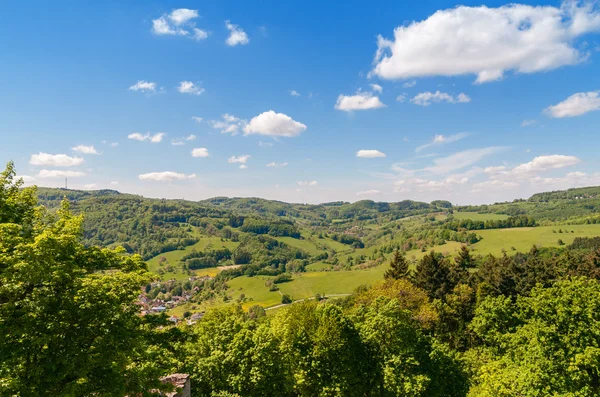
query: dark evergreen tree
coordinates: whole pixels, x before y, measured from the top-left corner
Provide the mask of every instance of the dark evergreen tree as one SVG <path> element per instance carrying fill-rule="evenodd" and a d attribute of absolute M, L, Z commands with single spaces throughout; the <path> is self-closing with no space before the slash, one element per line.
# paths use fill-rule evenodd
<path fill-rule="evenodd" d="M 409 275 L 409 266 L 404 255 L 397 249 L 396 249 L 393 254 L 389 270 L 388 268 L 384 274 L 384 279 L 396 279 L 407 278 Z"/>
<path fill-rule="evenodd" d="M 412 278 L 413 284 L 420 288 L 424 289 L 428 294 L 430 298 L 445 299 L 445 296 L 454 288 L 454 283 L 451 279 L 450 274 L 450 269 L 446 260 L 439 254 L 433 251 L 425 255 L 418 264 L 415 274 Z"/>

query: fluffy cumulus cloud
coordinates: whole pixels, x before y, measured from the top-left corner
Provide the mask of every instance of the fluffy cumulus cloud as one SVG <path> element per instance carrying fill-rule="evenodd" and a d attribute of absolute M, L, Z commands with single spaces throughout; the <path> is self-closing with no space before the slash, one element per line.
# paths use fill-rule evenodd
<path fill-rule="evenodd" d="M 149 82 L 144 80 L 140 80 L 128 88 L 131 91 L 148 93 L 152 93 L 156 92 L 157 88 L 157 84 L 154 82 Z"/>
<path fill-rule="evenodd" d="M 562 118 L 579 116 L 592 111 L 600 110 L 600 91 L 593 91 L 591 92 L 585 92 L 573 94 L 565 100 L 555 105 L 552 105 L 545 109 L 545 113 L 549 116 L 555 118 Z"/>
<path fill-rule="evenodd" d="M 336 109 L 349 112 L 351 111 L 362 110 L 374 109 L 381 108 L 386 106 L 380 101 L 379 97 L 369 92 L 362 92 L 358 91 L 355 95 L 339 95 L 339 96 L 335 105 Z"/>
<path fill-rule="evenodd" d="M 40 153 L 32 155 L 29 162 L 31 165 L 40 166 L 67 167 L 77 166 L 82 164 L 84 161 L 84 159 L 80 157 L 72 157 L 65 154 L 51 154 L 40 152 Z"/>
<path fill-rule="evenodd" d="M 428 106 L 432 103 L 439 103 L 443 102 L 455 104 L 458 103 L 467 103 L 471 101 L 470 97 L 463 93 L 460 93 L 455 97 L 447 93 L 441 92 L 439 90 L 435 92 L 423 92 L 416 95 L 410 100 L 411 103 L 422 106 Z"/>
<path fill-rule="evenodd" d="M 198 157 L 202 158 L 209 157 L 209 152 L 207 148 L 194 148 L 191 152 L 192 156 L 194 157 Z"/>
<path fill-rule="evenodd" d="M 84 154 L 88 154 L 99 155 L 100 153 L 95 149 L 93 145 L 80 145 L 73 147 L 72 150 L 78 153 Z"/>
<path fill-rule="evenodd" d="M 222 120 L 213 120 L 209 121 L 213 128 L 220 130 L 221 133 L 229 133 L 235 136 L 247 123 L 247 121 L 227 113 L 222 115 Z"/>
<path fill-rule="evenodd" d="M 161 142 L 163 138 L 166 134 L 161 132 L 154 134 L 147 133 L 145 134 L 138 133 L 136 132 L 137 133 L 132 133 L 128 135 L 128 139 L 132 140 L 143 141 L 148 141 L 152 143 L 157 143 Z"/>
<path fill-rule="evenodd" d="M 575 156 L 561 155 L 555 154 L 557 155 L 548 155 L 535 157 L 532 161 L 519 165 L 512 170 L 512 174 L 530 174 L 545 171 L 567 167 L 578 164 L 582 161 Z"/>
<path fill-rule="evenodd" d="M 438 11 L 425 20 L 414 22 L 395 28 L 393 40 L 379 36 L 374 69 L 371 73 L 385 79 L 404 79 L 426 76 L 450 76 L 472 74 L 477 75 L 476 82 L 483 83 L 501 79 L 507 71 L 529 73 L 550 70 L 566 65 L 573 65 L 585 59 L 587 55 L 575 47 L 574 40 L 583 35 L 600 29 L 600 13 L 593 2 L 581 2 L 566 0 L 560 7 L 511 4 L 495 8 L 483 6 L 477 7 L 460 6 L 455 8 Z"/>
<path fill-rule="evenodd" d="M 250 39 L 244 30 L 237 25 L 232 24 L 228 19 L 225 23 L 226 27 L 229 32 L 229 36 L 226 41 L 226 44 L 230 46 L 244 45 L 249 43 Z"/>
<path fill-rule="evenodd" d="M 363 158 L 384 158 L 386 157 L 385 153 L 382 152 L 378 150 L 372 149 L 364 149 L 356 152 L 356 157 Z"/>
<path fill-rule="evenodd" d="M 307 129 L 307 126 L 282 113 L 277 113 L 272 110 L 269 110 L 251 119 L 249 123 L 244 128 L 244 135 L 262 135 L 276 137 L 294 137 L 299 135 Z"/>
<path fill-rule="evenodd" d="M 371 190 L 360 191 L 355 194 L 360 197 L 363 196 L 373 196 L 380 195 L 381 193 L 381 191 L 374 189 L 369 189 Z"/>
<path fill-rule="evenodd" d="M 228 159 L 228 163 L 235 163 L 246 164 L 251 157 L 252 156 L 245 154 L 247 155 L 233 156 Z"/>
<path fill-rule="evenodd" d="M 298 186 L 307 187 L 313 187 L 318 185 L 318 182 L 314 180 L 310 181 L 299 181 L 297 182 Z"/>
<path fill-rule="evenodd" d="M 419 152 L 430 147 L 443 144 L 451 143 L 463 139 L 469 135 L 466 133 L 460 133 L 456 134 L 447 136 L 443 135 L 435 135 L 432 141 L 426 144 L 420 146 L 415 149 L 416 152 Z"/>
<path fill-rule="evenodd" d="M 200 95 L 204 92 L 204 88 L 199 87 L 198 85 L 190 81 L 182 81 L 177 88 L 178 92 L 185 94 L 196 95 Z"/>
<path fill-rule="evenodd" d="M 138 178 L 143 181 L 171 182 L 174 181 L 192 179 L 196 177 L 196 174 L 188 174 L 180 173 L 169 171 L 165 171 L 161 172 L 154 172 L 142 174 L 139 175 Z"/>
<path fill-rule="evenodd" d="M 76 171 L 52 170 L 43 169 L 37 174 L 37 178 L 44 179 L 64 178 L 71 177 L 81 177 L 86 175 L 84 172 Z"/>
<path fill-rule="evenodd" d="M 197 28 L 194 20 L 199 17 L 198 11 L 196 10 L 181 8 L 182 9 L 177 9 L 168 14 L 163 14 L 160 18 L 152 20 L 152 32 L 157 35 L 185 36 L 199 41 L 206 39 L 209 35 L 207 31 Z"/>

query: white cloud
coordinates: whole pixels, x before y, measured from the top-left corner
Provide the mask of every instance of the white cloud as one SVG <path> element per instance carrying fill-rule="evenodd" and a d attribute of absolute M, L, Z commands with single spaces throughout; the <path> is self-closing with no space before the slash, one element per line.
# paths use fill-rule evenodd
<path fill-rule="evenodd" d="M 405 102 L 406 100 L 406 96 L 405 94 L 401 94 L 397 96 L 396 101 L 401 102 Z"/>
<path fill-rule="evenodd" d="M 195 28 L 193 28 L 193 38 L 198 41 L 204 40 L 204 39 L 208 38 L 209 34 L 207 31 L 201 29 Z"/>
<path fill-rule="evenodd" d="M 377 84 L 370 84 L 371 87 L 373 92 L 382 93 L 383 89 L 381 85 Z"/>
<path fill-rule="evenodd" d="M 245 164 L 249 160 L 251 156 L 249 155 L 241 155 L 239 156 L 233 156 L 228 159 L 228 163 L 240 163 Z"/>
<path fill-rule="evenodd" d="M 241 169 L 246 169 L 249 167 L 245 164 L 242 164 L 238 167 Z"/>
<path fill-rule="evenodd" d="M 144 80 L 139 80 L 138 82 L 133 85 L 129 87 L 129 90 L 139 92 L 143 92 L 147 93 L 152 92 L 156 92 L 157 84 L 154 82 L 148 82 Z"/>
<path fill-rule="evenodd" d="M 371 190 L 360 191 L 355 194 L 358 196 L 370 196 L 382 194 L 381 193 L 380 191 L 375 189 L 371 189 Z"/>
<path fill-rule="evenodd" d="M 179 138 L 173 139 L 171 142 L 172 145 L 178 146 L 185 145 L 186 143 L 186 141 L 191 141 L 196 139 L 196 137 L 194 134 L 188 135 L 190 136 Z"/>
<path fill-rule="evenodd" d="M 486 167 L 484 170 L 485 173 L 490 174 L 497 174 L 506 172 L 507 169 L 506 166 L 489 166 L 491 167 Z"/>
<path fill-rule="evenodd" d="M 277 113 L 272 110 L 269 110 L 251 119 L 249 123 L 244 128 L 244 135 L 250 135 L 254 134 L 278 137 L 294 137 L 299 135 L 307 129 L 307 126 L 294 120 L 290 117 L 282 113 Z"/>
<path fill-rule="evenodd" d="M 266 167 L 275 168 L 280 167 L 284 167 L 288 165 L 288 163 L 286 162 L 281 163 L 271 162 L 266 165 Z"/>
<path fill-rule="evenodd" d="M 191 119 L 195 121 L 196 123 L 200 123 L 204 120 L 203 119 L 202 117 L 192 116 Z"/>
<path fill-rule="evenodd" d="M 385 79 L 402 79 L 425 76 L 452 76 L 470 74 L 477 74 L 477 84 L 501 79 L 506 71 L 512 70 L 521 73 L 531 73 L 550 70 L 566 65 L 573 65 L 586 59 L 587 55 L 574 47 L 574 40 L 584 34 L 598 30 L 600 26 L 600 14 L 594 2 L 579 2 L 567 0 L 559 8 L 550 6 L 533 6 L 518 4 L 505 5 L 497 8 L 460 6 L 455 8 L 438 11 L 425 20 L 397 27 L 392 40 L 378 36 L 378 48 L 375 58 L 375 67 L 371 73 Z"/>
<path fill-rule="evenodd" d="M 202 158 L 209 157 L 210 154 L 209 153 L 207 148 L 194 148 L 191 152 L 192 156 L 195 157 L 200 157 Z"/>
<path fill-rule="evenodd" d="M 189 37 L 198 41 L 206 39 L 209 35 L 207 31 L 196 28 L 196 24 L 193 20 L 199 17 L 198 11 L 196 10 L 182 8 L 174 10 L 169 14 L 164 14 L 160 17 L 152 21 L 152 32 L 157 35 L 172 35 Z"/>
<path fill-rule="evenodd" d="M 274 145 L 274 143 L 272 142 L 267 142 L 259 141 L 258 144 L 259 147 L 273 147 Z"/>
<path fill-rule="evenodd" d="M 364 110 L 380 108 L 385 106 L 380 100 L 378 96 L 374 96 L 372 93 L 359 91 L 354 95 L 347 96 L 345 95 L 339 95 L 335 107 L 336 109 L 344 111 Z"/>
<path fill-rule="evenodd" d="M 290 90 L 290 94 L 291 96 L 300 97 L 301 95 L 295 90 Z"/>
<path fill-rule="evenodd" d="M 222 120 L 213 120 L 209 121 L 213 128 L 220 130 L 221 133 L 230 133 L 235 136 L 239 131 L 242 128 L 247 124 L 247 121 L 226 113 L 222 115 Z"/>
<path fill-rule="evenodd" d="M 16 180 L 22 179 L 25 184 L 30 184 L 35 182 L 36 180 L 37 179 L 33 177 L 28 175 L 17 175 L 16 178 Z"/>
<path fill-rule="evenodd" d="M 93 183 L 89 183 L 91 184 L 86 184 L 82 187 L 86 190 L 94 190 L 98 188 L 97 184 Z"/>
<path fill-rule="evenodd" d="M 470 97 L 461 92 L 457 97 L 455 97 L 447 93 L 441 92 L 439 90 L 434 93 L 430 92 L 423 92 L 418 94 L 412 98 L 410 102 L 422 106 L 428 106 L 432 103 L 438 103 L 445 102 L 454 104 L 457 103 L 467 103 L 471 101 Z"/>
<path fill-rule="evenodd" d="M 42 166 L 67 167 L 75 166 L 80 165 L 84 162 L 84 159 L 80 157 L 72 157 L 65 154 L 58 154 L 54 155 L 46 153 L 40 152 L 40 153 L 32 155 L 29 162 L 31 165 Z"/>
<path fill-rule="evenodd" d="M 526 127 L 537 123 L 537 121 L 535 120 L 529 120 L 525 119 L 527 120 L 523 120 L 521 124 L 522 127 Z"/>
<path fill-rule="evenodd" d="M 72 148 L 73 151 L 84 154 L 90 154 L 99 155 L 100 153 L 96 151 L 96 150 L 93 145 L 88 145 L 90 146 L 84 145 L 79 145 Z"/>
<path fill-rule="evenodd" d="M 157 143 L 161 142 L 163 138 L 166 134 L 161 132 L 152 135 L 149 133 L 144 134 L 138 133 L 133 133 L 128 135 L 128 139 L 132 140 L 145 141 L 149 141 L 153 143 Z"/>
<path fill-rule="evenodd" d="M 499 190 L 510 189 L 514 188 L 519 187 L 519 184 L 515 182 L 501 180 L 495 179 L 473 184 L 471 188 L 472 192 L 481 192 L 487 190 Z"/>
<path fill-rule="evenodd" d="M 403 83 L 402 87 L 405 88 L 409 88 L 413 87 L 417 84 L 416 80 L 411 80 L 413 81 L 410 81 Z"/>
<path fill-rule="evenodd" d="M 356 152 L 356 157 L 363 158 L 383 158 L 387 156 L 382 152 L 378 150 L 370 149 L 364 149 Z"/>
<path fill-rule="evenodd" d="M 566 167 L 578 164 L 582 161 L 575 156 L 559 155 L 547 155 L 545 156 L 540 156 L 536 157 L 530 162 L 519 165 L 512 170 L 512 174 L 528 174 Z"/>
<path fill-rule="evenodd" d="M 248 44 L 249 38 L 247 34 L 237 25 L 231 24 L 228 19 L 225 23 L 227 29 L 229 30 L 230 34 L 225 43 L 230 46 L 243 45 Z"/>
<path fill-rule="evenodd" d="M 191 179 L 196 178 L 196 174 L 191 174 L 187 175 L 183 173 L 179 173 L 170 171 L 164 171 L 162 172 L 154 172 L 142 174 L 139 175 L 138 178 L 143 181 L 173 182 L 171 181 Z"/>
<path fill-rule="evenodd" d="M 416 152 L 419 152 L 429 147 L 438 145 L 443 144 L 451 143 L 467 137 L 469 135 L 466 133 L 460 133 L 452 135 L 447 136 L 441 135 L 435 135 L 431 142 L 420 146 L 415 149 Z"/>
<path fill-rule="evenodd" d="M 38 173 L 37 178 L 45 179 L 48 178 L 55 178 L 76 177 L 80 177 L 85 176 L 85 173 L 77 171 L 50 170 L 44 169 L 43 169 Z"/>
<path fill-rule="evenodd" d="M 189 81 L 182 81 L 177 88 L 178 92 L 185 94 L 197 95 L 201 95 L 204 91 L 204 88 L 202 88 L 198 86 L 194 83 Z"/>
<path fill-rule="evenodd" d="M 177 9 L 172 12 L 168 17 L 175 25 L 181 25 L 186 23 L 192 19 L 197 18 L 199 15 L 197 10 L 185 9 Z"/>
<path fill-rule="evenodd" d="M 318 182 L 313 180 L 314 181 L 299 181 L 296 183 L 300 186 L 317 186 L 318 184 Z"/>
<path fill-rule="evenodd" d="M 544 112 L 551 117 L 556 118 L 572 117 L 579 116 L 592 111 L 600 110 L 600 91 L 592 91 L 590 92 L 585 92 L 573 94 L 565 100 L 555 105 L 549 106 Z"/>
<path fill-rule="evenodd" d="M 455 153 L 446 157 L 437 158 L 433 161 L 434 165 L 425 168 L 425 170 L 434 174 L 441 174 L 450 172 L 464 168 L 477 163 L 483 159 L 493 154 L 495 154 L 505 149 L 504 147 L 487 147 L 485 148 L 471 149 Z"/>

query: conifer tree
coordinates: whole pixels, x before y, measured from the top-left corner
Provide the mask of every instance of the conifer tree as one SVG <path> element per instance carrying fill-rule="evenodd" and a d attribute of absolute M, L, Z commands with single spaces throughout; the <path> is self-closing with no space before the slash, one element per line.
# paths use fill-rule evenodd
<path fill-rule="evenodd" d="M 451 291 L 454 286 L 450 276 L 450 269 L 446 260 L 439 254 L 432 251 L 424 256 L 418 264 L 416 271 L 412 279 L 413 284 L 420 288 L 424 289 L 432 299 L 434 298 L 443 299 Z"/>
<path fill-rule="evenodd" d="M 409 273 L 409 267 L 405 257 L 397 248 L 393 254 L 389 270 L 388 268 L 384 274 L 384 279 L 399 279 L 408 277 Z"/>

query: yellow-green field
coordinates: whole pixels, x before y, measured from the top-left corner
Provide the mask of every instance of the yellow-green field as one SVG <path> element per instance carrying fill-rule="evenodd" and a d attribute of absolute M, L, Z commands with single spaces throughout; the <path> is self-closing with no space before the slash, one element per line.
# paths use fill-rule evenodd
<path fill-rule="evenodd" d="M 541 247 L 559 247 L 558 240 L 560 239 L 567 245 L 573 242 L 576 237 L 589 237 L 600 236 L 600 225 L 567 225 L 565 226 L 543 226 L 528 228 L 495 229 L 483 230 L 477 232 L 483 239 L 472 246 L 476 253 L 484 255 L 491 254 L 497 255 L 501 254 L 503 249 L 508 253 L 515 252 L 527 252 L 534 245 Z M 557 233 L 561 229 L 564 233 Z"/>
<path fill-rule="evenodd" d="M 162 257 L 165 257 L 167 261 L 163 264 L 163 268 L 170 264 L 174 268 L 174 272 L 166 272 L 160 277 L 164 280 L 172 279 L 181 280 L 186 279 L 190 276 L 183 272 L 179 262 L 182 257 L 194 250 L 201 251 L 210 246 L 211 249 L 215 249 L 228 248 L 232 250 L 239 244 L 238 242 L 226 241 L 221 241 L 221 237 L 203 237 L 195 245 L 188 246 L 183 250 L 178 250 L 162 253 L 150 259 L 146 262 L 150 271 L 157 272 L 161 267 L 158 260 Z M 220 271 L 215 268 L 210 269 L 203 269 L 192 271 L 192 274 L 197 276 L 208 275 L 214 276 Z"/>
<path fill-rule="evenodd" d="M 475 212 L 456 212 L 456 210 L 453 214 L 454 218 L 459 220 L 468 219 L 476 221 L 499 220 L 503 220 L 508 218 L 508 215 L 500 214 L 482 214 Z"/>
<path fill-rule="evenodd" d="M 387 265 L 381 265 L 377 267 L 365 270 L 297 273 L 293 275 L 293 280 L 289 282 L 278 284 L 279 291 L 270 292 L 264 283 L 271 277 L 263 276 L 248 277 L 244 276 L 236 278 L 228 282 L 230 295 L 236 300 L 243 293 L 248 300 L 243 304 L 244 308 L 257 304 L 267 307 L 280 304 L 282 294 L 287 294 L 295 300 L 313 297 L 317 293 L 324 295 L 350 293 L 360 285 L 369 285 L 376 281 L 381 280 Z"/>

